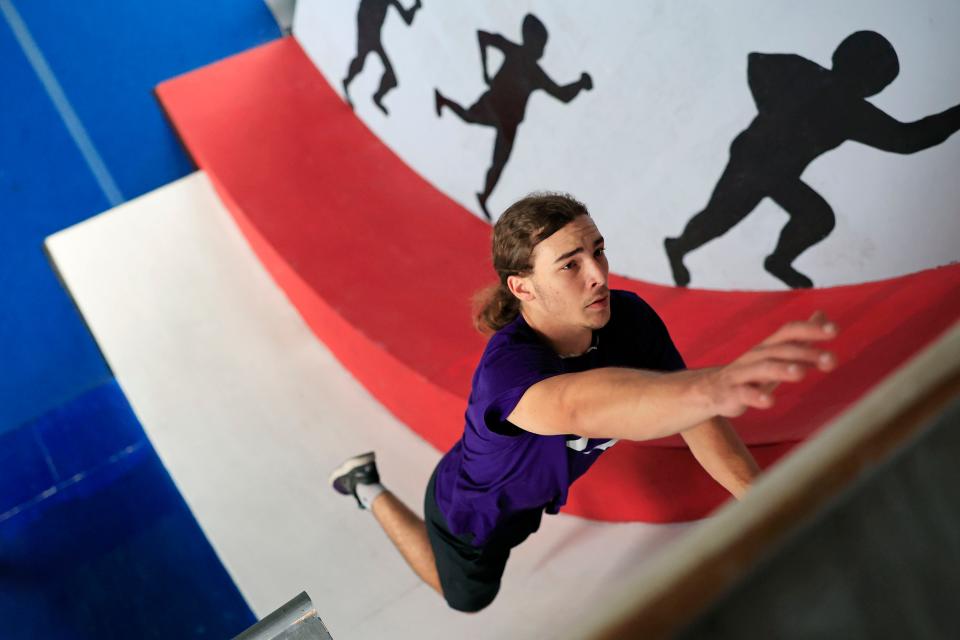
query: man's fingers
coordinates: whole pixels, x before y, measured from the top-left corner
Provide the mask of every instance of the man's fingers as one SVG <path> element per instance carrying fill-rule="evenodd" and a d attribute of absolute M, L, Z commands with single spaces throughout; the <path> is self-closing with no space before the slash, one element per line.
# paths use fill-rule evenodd
<path fill-rule="evenodd" d="M 793 321 L 784 325 L 761 343 L 762 346 L 793 341 L 803 341 L 808 342 L 832 339 L 839 333 L 836 324 L 826 319 L 826 315 L 821 312 L 816 312 L 810 321 Z"/>
<path fill-rule="evenodd" d="M 815 366 L 821 370 L 826 371 L 832 370 L 837 364 L 835 355 L 829 351 L 817 348 L 801 342 L 787 342 L 758 346 L 740 358 L 740 362 L 749 363 L 769 359 L 797 362 L 809 366 Z"/>
<path fill-rule="evenodd" d="M 804 379 L 809 368 L 817 368 L 823 371 L 830 371 L 836 367 L 836 357 L 829 351 L 816 347 L 813 343 L 834 338 L 840 331 L 821 309 L 813 313 L 807 321 L 796 321 L 785 324 L 768 338 L 729 365 L 717 371 L 715 395 L 728 418 L 738 416 L 749 408 L 765 409 L 774 405 L 774 391 L 782 382 L 797 382 Z"/>
<path fill-rule="evenodd" d="M 794 382 L 801 380 L 805 375 L 807 367 L 801 363 L 771 359 L 761 360 L 761 361 L 737 365 L 731 368 L 729 372 L 731 383 L 735 385 L 761 385 L 769 383 Z"/>
<path fill-rule="evenodd" d="M 763 393 L 770 394 L 779 386 L 780 382 L 770 382 L 759 385 L 759 388 Z"/>
<path fill-rule="evenodd" d="M 774 398 L 771 392 L 759 387 L 750 385 L 744 385 L 738 389 L 738 394 L 740 402 L 744 405 L 752 408 L 763 409 L 772 407 L 774 403 Z"/>
<path fill-rule="evenodd" d="M 730 389 L 729 394 L 722 404 L 718 406 L 719 414 L 729 418 L 741 416 L 748 408 L 765 409 L 774 405 L 773 395 L 757 386 L 749 385 L 741 385 Z"/>

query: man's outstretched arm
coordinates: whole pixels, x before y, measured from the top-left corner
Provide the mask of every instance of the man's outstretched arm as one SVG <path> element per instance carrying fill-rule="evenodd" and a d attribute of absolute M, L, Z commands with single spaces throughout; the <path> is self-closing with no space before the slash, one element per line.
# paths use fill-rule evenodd
<path fill-rule="evenodd" d="M 850 139 L 886 151 L 904 154 L 914 153 L 942 143 L 960 129 L 960 104 L 940 113 L 912 122 L 906 123 L 898 121 L 870 103 L 864 102 L 863 106 L 850 121 L 854 124 Z"/>
<path fill-rule="evenodd" d="M 582 90 L 590 90 L 593 88 L 592 79 L 585 71 L 577 81 L 562 86 L 558 84 L 546 74 L 543 70 L 538 68 L 537 79 L 535 83 L 537 87 L 545 90 L 548 94 L 564 103 L 568 103 L 574 99 Z"/>
<path fill-rule="evenodd" d="M 742 499 L 760 473 L 760 469 L 752 455 L 736 433 L 728 420 L 722 417 L 715 417 L 680 434 L 699 463 L 717 482 L 738 499 Z"/>
<path fill-rule="evenodd" d="M 525 393 L 507 420 L 522 429 L 543 435 L 574 434 L 595 438 L 617 438 L 641 441 L 682 433 L 717 416 L 736 418 L 750 408 L 766 409 L 773 405 L 773 391 L 780 382 L 795 382 L 803 379 L 810 367 L 829 372 L 836 365 L 833 355 L 812 345 L 836 336 L 837 328 L 818 312 L 810 321 L 789 323 L 733 362 L 725 366 L 666 373 L 622 368 L 606 368 L 555 376 L 534 384 Z"/>

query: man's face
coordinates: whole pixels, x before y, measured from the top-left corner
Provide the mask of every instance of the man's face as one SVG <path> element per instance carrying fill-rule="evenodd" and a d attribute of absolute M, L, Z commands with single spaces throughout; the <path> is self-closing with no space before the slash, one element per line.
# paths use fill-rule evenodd
<path fill-rule="evenodd" d="M 604 240 L 593 221 L 588 215 L 582 215 L 536 246 L 533 253 L 533 272 L 527 278 L 533 297 L 523 303 L 550 325 L 560 329 L 579 327 L 598 330 L 610 320 L 609 290 L 607 281 L 609 268 L 604 250 Z"/>

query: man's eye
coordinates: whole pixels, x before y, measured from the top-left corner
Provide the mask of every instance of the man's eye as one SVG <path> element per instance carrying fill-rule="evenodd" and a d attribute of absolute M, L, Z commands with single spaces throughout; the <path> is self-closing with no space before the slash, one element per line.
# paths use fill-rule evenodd
<path fill-rule="evenodd" d="M 606 250 L 605 248 L 598 248 L 595 252 L 594 256 L 598 258 L 604 255 Z"/>
<path fill-rule="evenodd" d="M 565 264 L 561 269 L 562 270 L 569 270 L 576 266 L 575 260 Z"/>

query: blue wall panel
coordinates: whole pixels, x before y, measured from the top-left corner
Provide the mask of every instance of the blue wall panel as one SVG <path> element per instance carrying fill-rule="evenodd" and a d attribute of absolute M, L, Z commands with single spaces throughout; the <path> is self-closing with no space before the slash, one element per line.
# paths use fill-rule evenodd
<path fill-rule="evenodd" d="M 78 3 L 0 0 L 0 193 L 0 352 L 4 360 L 0 375 L 0 434 L 109 379 L 109 372 L 71 302 L 59 286 L 41 250 L 44 237 L 105 210 L 114 203 L 80 148 L 75 132 L 64 124 L 63 109 L 55 108 L 49 83 L 53 81 L 108 176 L 127 200 L 185 175 L 193 169 L 151 93 L 158 82 L 278 37 L 279 29 L 261 0 L 226 0 L 147 2 L 109 2 L 101 0 Z"/>
<path fill-rule="evenodd" d="M 167 125 L 152 92 L 157 83 L 280 36 L 279 29 L 264 2 L 257 0 L 169 0 L 165 2 L 123 2 L 91 0 L 80 3 L 65 3 L 55 0 L 35 0 L 15 3 L 21 15 L 124 196 L 128 199 L 156 188 L 193 170 Z"/>
<path fill-rule="evenodd" d="M 158 82 L 278 37 L 280 32 L 262 0 L 108 2 L 101 0 L 68 3 L 45 0 L 0 0 L 0 413 L 0 638 L 226 638 L 251 625 L 254 619 L 144 435 L 67 293 L 63 291 L 43 251 L 43 240 L 51 234 L 187 174 L 192 168 L 151 93 Z"/>
<path fill-rule="evenodd" d="M 109 378 L 109 372 L 68 296 L 64 293 L 41 249 L 44 237 L 109 205 L 6 22 L 0 20 L 0 153 L 0 351 L 3 355 L 3 365 L 0 369 L 0 433 L 48 409 Z"/>

